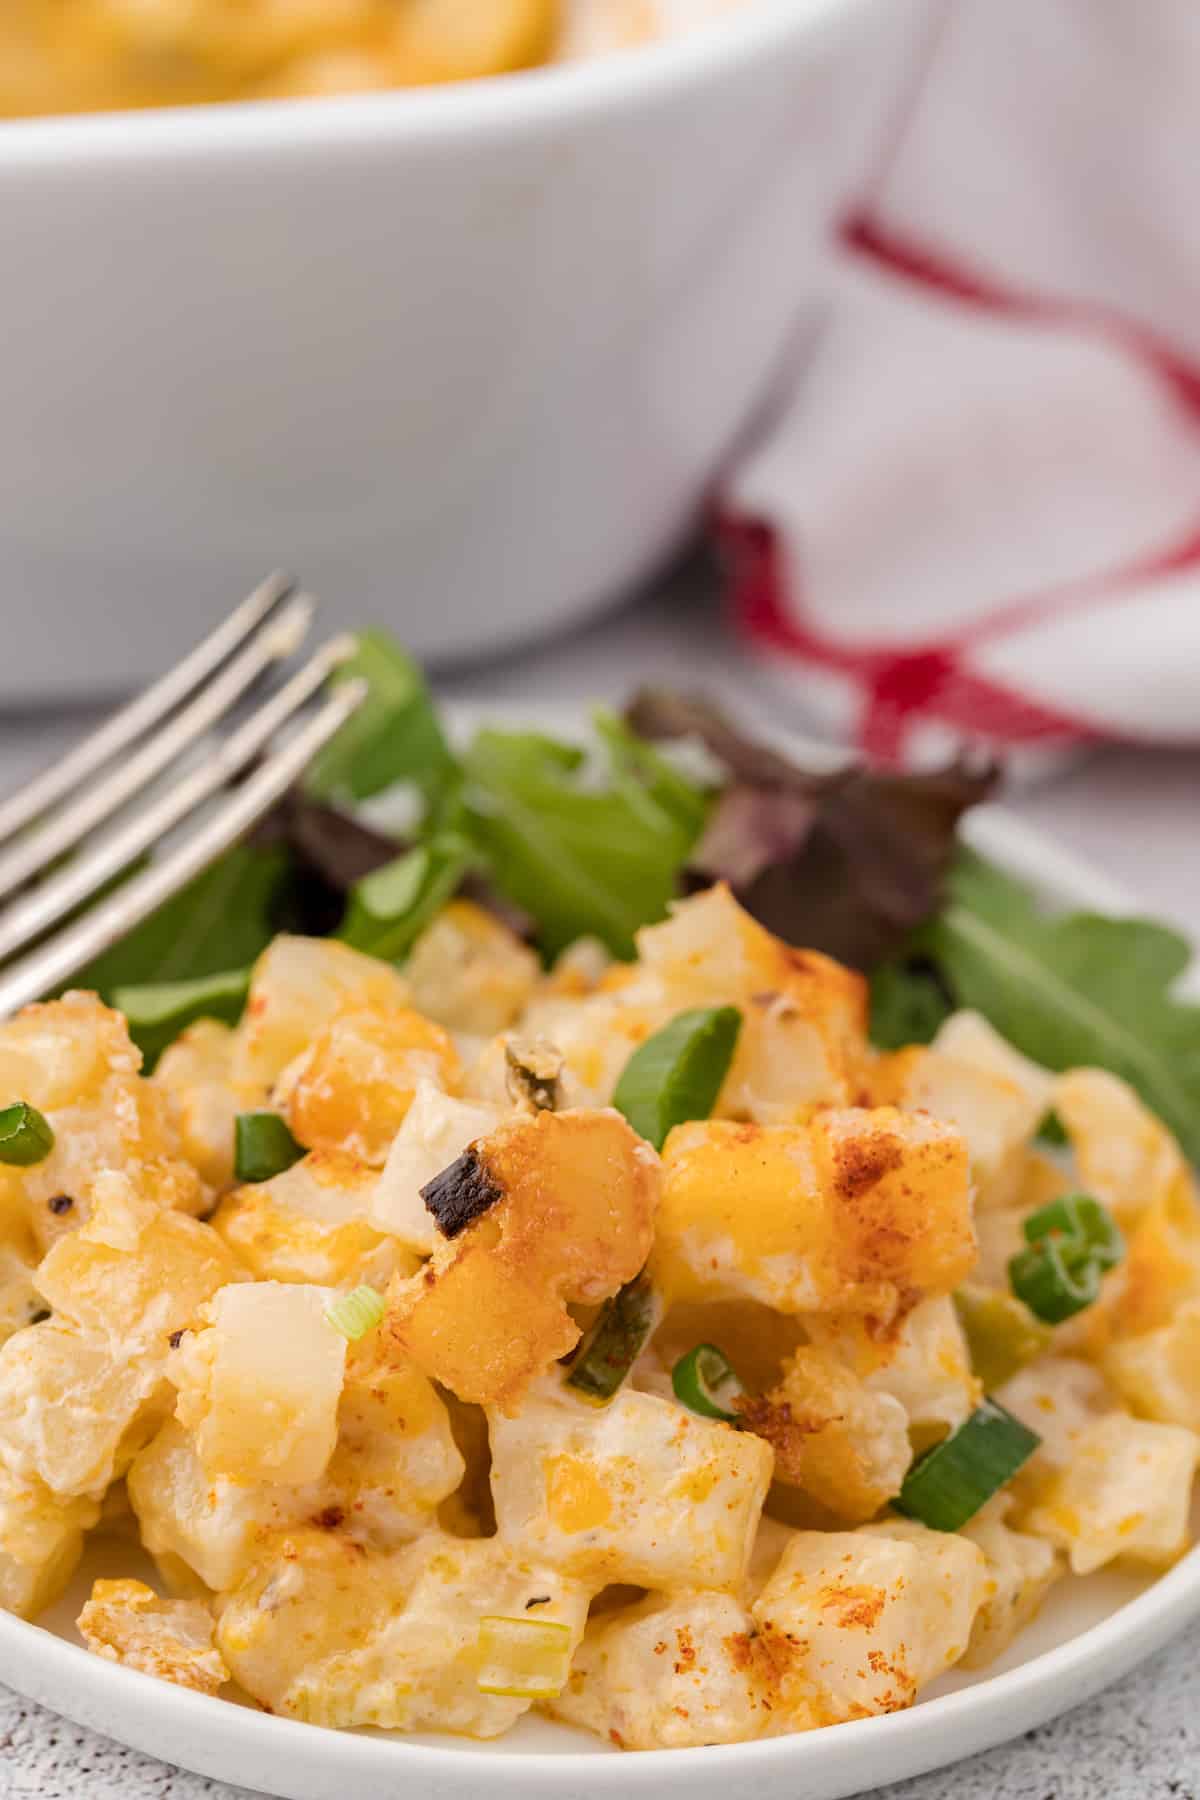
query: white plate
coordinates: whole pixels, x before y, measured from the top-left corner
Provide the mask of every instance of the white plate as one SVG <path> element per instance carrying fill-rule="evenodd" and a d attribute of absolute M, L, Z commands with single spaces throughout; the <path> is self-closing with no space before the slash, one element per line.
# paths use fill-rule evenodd
<path fill-rule="evenodd" d="M 39 1627 L 0 1614 L 0 1680 L 78 1722 L 186 1769 L 292 1800 L 437 1800 L 469 1800 L 482 1790 L 493 1800 L 591 1800 L 653 1794 L 656 1800 L 725 1800 L 732 1785 L 753 1789 L 757 1800 L 833 1800 L 947 1764 L 1010 1738 L 1079 1703 L 1121 1676 L 1200 1613 L 1200 1547 L 1155 1581 L 1109 1572 L 1055 1587 L 1042 1614 L 988 1673 L 945 1677 L 910 1711 L 749 1745 L 621 1756 L 594 1739 L 539 1719 L 527 1719 L 506 1738 L 489 1745 L 432 1736 L 411 1738 L 372 1732 L 336 1733 L 187 1692 L 95 1658 L 80 1648 L 71 1624 L 93 1574 L 138 1573 L 138 1552 L 112 1541 L 94 1546 L 72 1592 Z M 1137 910 L 1122 890 L 999 807 L 975 812 L 966 835 L 976 848 L 1037 885 L 1048 900 L 1120 913 Z"/>

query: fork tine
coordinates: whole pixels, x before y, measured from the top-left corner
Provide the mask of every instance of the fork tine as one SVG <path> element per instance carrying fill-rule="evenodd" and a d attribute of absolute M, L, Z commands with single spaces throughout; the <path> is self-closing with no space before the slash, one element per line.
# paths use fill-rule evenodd
<path fill-rule="evenodd" d="M 110 897 L 0 974 L 0 1018 L 55 988 L 148 916 L 233 844 L 270 808 L 322 747 L 361 704 L 368 690 L 365 681 L 350 681 L 339 687 L 303 727 L 231 795 L 227 803 L 176 849 L 114 892 Z"/>
<path fill-rule="evenodd" d="M 246 766 L 268 744 L 278 730 L 316 694 L 330 674 L 353 650 L 354 639 L 346 634 L 327 643 L 226 740 L 214 747 L 214 754 L 188 776 L 160 794 L 153 804 L 134 813 L 120 830 L 107 837 L 89 853 L 71 860 L 60 872 L 0 912 L 0 961 L 27 945 L 150 848 Z"/>
<path fill-rule="evenodd" d="M 77 844 L 83 836 L 112 815 L 215 724 L 272 663 L 292 654 L 307 632 L 315 605 L 307 595 L 295 594 L 263 625 L 219 674 L 196 694 L 178 714 L 103 777 L 44 823 L 0 853 L 0 896 L 7 896 Z"/>
<path fill-rule="evenodd" d="M 215 671 L 296 587 L 295 580 L 278 572 L 271 575 L 175 667 L 104 722 L 69 753 L 0 804 L 0 845 L 48 810 L 169 713 L 210 674 Z"/>

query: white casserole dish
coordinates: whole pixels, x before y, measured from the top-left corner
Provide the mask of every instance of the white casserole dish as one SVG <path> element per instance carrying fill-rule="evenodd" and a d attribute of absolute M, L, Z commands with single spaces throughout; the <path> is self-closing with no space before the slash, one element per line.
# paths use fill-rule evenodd
<path fill-rule="evenodd" d="M 442 660 L 490 651 L 572 619 L 631 584 L 668 555 L 695 518 L 716 469 L 811 322 L 819 244 L 861 180 L 923 0 L 750 0 L 727 18 L 650 49 L 456 87 L 349 98 L 0 123 L 0 620 L 21 630 L 21 657 L 0 660 L 0 703 L 114 691 L 165 665 L 271 565 L 300 567 L 346 623 L 371 615 L 392 626 L 418 654 Z"/>

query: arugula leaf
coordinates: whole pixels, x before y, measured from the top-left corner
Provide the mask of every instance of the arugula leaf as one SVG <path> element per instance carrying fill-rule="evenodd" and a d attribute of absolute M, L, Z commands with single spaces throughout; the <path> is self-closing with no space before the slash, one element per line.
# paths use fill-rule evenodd
<path fill-rule="evenodd" d="M 941 1025 L 954 1009 L 954 1002 L 935 966 L 926 959 L 914 957 L 898 959 L 882 964 L 870 976 L 870 1038 L 882 1050 L 897 1050 L 913 1044 L 931 1042 Z"/>
<path fill-rule="evenodd" d="M 288 858 L 283 852 L 242 845 L 230 850 L 112 947 L 72 977 L 71 986 L 94 988 L 111 1004 L 116 988 L 195 980 L 250 965 L 275 935 L 274 908 L 288 873 Z"/>
<path fill-rule="evenodd" d="M 131 1037 L 142 1051 L 144 1072 L 150 1072 L 165 1049 L 189 1026 L 201 1018 L 215 1019 L 231 1025 L 237 1022 L 244 1008 L 250 984 L 250 967 L 212 975 L 165 983 L 119 986 L 112 990 L 111 1003 L 126 1017 Z"/>
<path fill-rule="evenodd" d="M 611 750 L 606 774 L 592 769 L 580 751 L 535 734 L 482 730 L 464 758 L 466 819 L 472 840 L 486 853 L 496 888 L 537 920 L 538 942 L 551 957 L 582 934 L 598 936 L 617 956 L 631 956 L 635 929 L 664 916 L 696 834 L 701 794 L 686 820 L 682 792 L 671 783 L 669 801 L 660 772 L 648 773 L 626 741 Z"/>
<path fill-rule="evenodd" d="M 356 651 L 338 670 L 333 680 L 366 679 L 369 693 L 360 707 L 310 764 L 304 780 L 304 791 L 318 800 L 362 800 L 399 782 L 413 782 L 421 791 L 429 807 L 436 806 L 453 783 L 458 767 L 442 730 L 421 669 L 388 633 L 374 628 L 358 634 Z"/>
<path fill-rule="evenodd" d="M 1045 914 L 1025 885 L 964 850 L 951 877 L 949 903 L 917 936 L 918 949 L 933 959 L 961 1005 L 979 1010 L 1016 1049 L 1053 1070 L 1097 1065 L 1123 1077 L 1175 1133 L 1192 1159 L 1200 1161 L 1200 1005 L 1174 998 L 1172 988 L 1190 961 L 1190 946 L 1179 933 L 1143 918 L 1114 919 L 1087 912 Z"/>
<path fill-rule="evenodd" d="M 696 836 L 704 829 L 710 810 L 711 796 L 686 777 L 654 746 L 639 736 L 615 714 L 605 708 L 596 708 L 592 715 L 593 728 L 608 751 L 614 766 L 639 779 L 657 804 L 677 820 L 681 828 Z"/>
<path fill-rule="evenodd" d="M 444 833 L 411 850 L 365 876 L 352 888 L 346 918 L 338 935 L 351 946 L 385 960 L 398 961 L 406 955 L 423 929 L 461 887 L 463 876 L 477 860 L 475 849 L 462 837 Z"/>

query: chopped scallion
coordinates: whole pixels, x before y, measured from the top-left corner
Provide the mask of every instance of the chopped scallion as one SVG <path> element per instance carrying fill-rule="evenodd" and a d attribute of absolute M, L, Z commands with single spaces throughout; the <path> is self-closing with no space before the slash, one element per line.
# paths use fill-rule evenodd
<path fill-rule="evenodd" d="M 477 1685 L 481 1692 L 500 1696 L 534 1699 L 553 1697 L 565 1686 L 571 1660 L 572 1634 L 568 1625 L 553 1620 L 488 1616 L 481 1619 L 479 1628 Z"/>
<path fill-rule="evenodd" d="M 53 1149 L 55 1140 L 53 1129 L 40 1111 L 25 1102 L 18 1102 L 0 1110 L 0 1164 L 27 1167 L 43 1161 Z"/>
<path fill-rule="evenodd" d="M 355 1342 L 377 1327 L 384 1317 L 386 1306 L 383 1296 L 370 1285 L 363 1284 L 325 1307 L 325 1317 L 332 1326 L 351 1342 Z"/>
<path fill-rule="evenodd" d="M 305 1155 L 303 1147 L 297 1143 L 283 1118 L 269 1110 L 237 1114 L 235 1122 L 235 1177 L 239 1182 L 256 1183 L 266 1181 L 288 1169 Z"/>
<path fill-rule="evenodd" d="M 1098 1299 L 1103 1274 L 1117 1265 L 1124 1253 L 1124 1240 L 1114 1219 L 1097 1199 L 1086 1194 L 1071 1194 L 1058 1198 L 1025 1219 L 1023 1229 L 1029 1247 L 1009 1260 L 1009 1278 L 1014 1293 L 1046 1324 L 1057 1324 L 1075 1315 Z"/>
<path fill-rule="evenodd" d="M 578 1352 L 567 1377 L 567 1385 L 594 1401 L 606 1402 L 617 1392 L 662 1317 L 661 1300 L 644 1272 L 628 1283 L 606 1302 Z"/>
<path fill-rule="evenodd" d="M 744 1391 L 742 1384 L 731 1364 L 720 1349 L 710 1344 L 699 1344 L 677 1361 L 672 1370 L 672 1384 L 677 1398 L 692 1411 L 701 1416 L 736 1423 L 739 1416 L 731 1404 Z"/>
<path fill-rule="evenodd" d="M 625 1066 L 615 1089 L 614 1104 L 638 1133 L 660 1150 L 672 1127 L 690 1120 L 709 1118 L 733 1058 L 743 1017 L 738 1009 L 728 1006 L 684 1011 L 638 1048 Z"/>
<path fill-rule="evenodd" d="M 1041 1439 L 990 1397 L 986 1397 L 959 1429 L 916 1461 L 907 1474 L 898 1496 L 891 1502 L 897 1510 L 935 1530 L 956 1531 L 966 1524 L 997 1491 L 1014 1475 L 1039 1446 Z"/>

